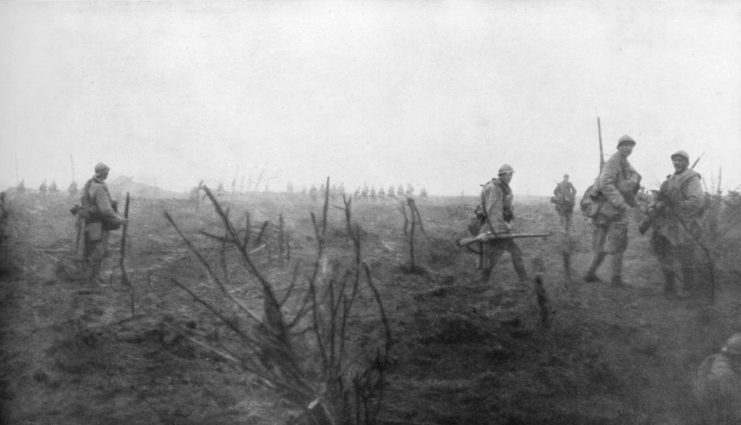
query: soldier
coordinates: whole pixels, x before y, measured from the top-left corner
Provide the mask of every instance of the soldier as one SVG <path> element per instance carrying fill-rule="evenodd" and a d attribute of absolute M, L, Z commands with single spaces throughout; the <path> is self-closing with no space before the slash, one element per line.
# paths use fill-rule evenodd
<path fill-rule="evenodd" d="M 730 337 L 719 353 L 713 354 L 705 358 L 698 368 L 693 384 L 693 394 L 701 415 L 701 421 L 706 424 L 725 425 L 738 424 L 741 419 L 741 378 L 739 374 L 741 363 L 741 334 L 737 333 Z"/>
<path fill-rule="evenodd" d="M 494 178 L 484 185 L 480 194 L 482 212 L 485 218 L 478 233 L 485 233 L 489 232 L 493 234 L 511 233 L 511 227 L 510 223 L 514 218 L 512 206 L 513 195 L 509 184 L 512 179 L 514 171 L 510 165 L 503 164 L 498 171 L 498 178 Z M 500 239 L 483 244 L 484 251 L 482 264 L 479 265 L 482 270 L 482 276 L 484 283 L 488 283 L 493 268 L 505 250 L 509 252 L 520 281 L 526 281 L 527 277 L 522 256 L 522 252 L 513 239 Z"/>
<path fill-rule="evenodd" d="M 561 224 L 568 233 L 570 229 L 576 197 L 576 190 L 573 185 L 569 180 L 569 175 L 565 174 L 562 181 L 558 183 L 554 191 L 554 196 L 551 200 L 555 205 L 561 221 Z"/>
<path fill-rule="evenodd" d="M 625 135 L 619 139 L 616 151 L 606 162 L 595 184 L 592 188 L 592 198 L 596 198 L 599 205 L 598 212 L 591 218 L 594 227 L 593 236 L 593 245 L 594 257 L 584 278 L 586 282 L 599 282 L 596 272 L 608 253 L 612 255 L 612 285 L 616 287 L 624 286 L 622 275 L 623 254 L 627 247 L 628 241 L 628 223 L 627 212 L 628 208 L 637 206 L 634 197 L 639 185 L 641 177 L 629 163 L 627 159 L 630 155 L 636 143 L 631 137 Z"/>
<path fill-rule="evenodd" d="M 678 262 L 681 268 L 685 291 L 695 293 L 697 289 L 694 284 L 695 254 L 695 241 L 702 233 L 700 219 L 705 203 L 705 195 L 702 187 L 700 175 L 689 168 L 689 154 L 681 149 L 670 156 L 675 171 L 661 186 L 655 202 L 649 206 L 647 213 L 651 220 L 654 230 L 652 237 L 652 247 L 661 265 L 665 281 L 664 292 L 670 296 L 675 295 L 675 282 L 674 261 Z"/>
<path fill-rule="evenodd" d="M 83 187 L 81 199 L 82 208 L 80 212 L 85 220 L 84 257 L 89 269 L 89 280 L 91 284 L 98 285 L 102 282 L 99 277 L 102 262 L 107 253 L 110 231 L 117 229 L 127 221 L 115 211 L 115 202 L 111 200 L 110 194 L 104 180 L 108 177 L 110 168 L 101 162 L 95 166 L 95 174 Z"/>
<path fill-rule="evenodd" d="M 69 185 L 68 190 L 68 192 L 71 197 L 73 197 L 77 195 L 78 191 L 78 186 L 76 182 L 74 181 Z"/>
<path fill-rule="evenodd" d="M 39 192 L 43 200 L 46 200 L 47 193 L 48 187 L 46 183 L 46 180 L 44 180 L 42 184 L 41 184 L 39 188 Z"/>

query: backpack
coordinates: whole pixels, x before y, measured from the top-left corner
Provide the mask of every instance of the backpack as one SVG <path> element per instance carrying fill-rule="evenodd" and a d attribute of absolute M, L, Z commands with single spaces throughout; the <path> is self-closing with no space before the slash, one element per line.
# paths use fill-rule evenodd
<path fill-rule="evenodd" d="M 584 192 L 580 201 L 580 208 L 585 217 L 592 218 L 596 217 L 606 200 L 599 190 L 595 187 L 596 183 L 589 186 Z"/>
<path fill-rule="evenodd" d="M 480 203 L 474 211 L 474 216 L 470 220 L 468 226 L 467 226 L 470 233 L 474 236 L 476 236 L 480 233 L 480 229 L 482 228 L 486 221 L 487 216 L 486 215 L 483 207 Z"/>

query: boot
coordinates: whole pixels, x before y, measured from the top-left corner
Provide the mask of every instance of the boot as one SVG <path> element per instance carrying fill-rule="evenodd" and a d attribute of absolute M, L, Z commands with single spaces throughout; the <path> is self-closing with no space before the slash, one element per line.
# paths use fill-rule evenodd
<path fill-rule="evenodd" d="M 528 278 L 522 258 L 520 257 L 517 258 L 513 257 L 513 264 L 517 274 L 520 282 L 527 282 Z"/>
<path fill-rule="evenodd" d="M 597 282 L 602 282 L 596 275 L 596 271 L 604 259 L 607 254 L 601 253 L 597 253 L 594 257 L 589 267 L 587 272 L 584 277 L 585 281 L 590 283 Z"/>

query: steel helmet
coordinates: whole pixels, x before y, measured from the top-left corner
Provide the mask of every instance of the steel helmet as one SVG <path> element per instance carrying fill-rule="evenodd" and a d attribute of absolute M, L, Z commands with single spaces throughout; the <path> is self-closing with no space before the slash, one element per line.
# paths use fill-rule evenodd
<path fill-rule="evenodd" d="M 96 165 L 94 169 L 95 171 L 95 175 L 98 176 L 102 175 L 109 171 L 111 169 L 107 165 L 101 162 Z"/>
<path fill-rule="evenodd" d="M 741 332 L 733 335 L 727 340 L 725 346 L 720 350 L 724 353 L 732 355 L 741 355 Z"/>
<path fill-rule="evenodd" d="M 670 158 L 672 158 L 672 160 L 675 156 L 679 156 L 685 158 L 686 161 L 689 162 L 689 155 L 686 151 L 682 150 L 680 150 L 672 154 Z"/>
<path fill-rule="evenodd" d="M 501 166 L 498 171 L 498 175 L 500 175 L 514 173 L 514 170 L 511 165 L 505 164 Z"/>
<path fill-rule="evenodd" d="M 636 145 L 636 142 L 629 136 L 628 135 L 624 135 L 618 140 L 618 144 L 617 147 L 619 147 L 624 144 Z"/>

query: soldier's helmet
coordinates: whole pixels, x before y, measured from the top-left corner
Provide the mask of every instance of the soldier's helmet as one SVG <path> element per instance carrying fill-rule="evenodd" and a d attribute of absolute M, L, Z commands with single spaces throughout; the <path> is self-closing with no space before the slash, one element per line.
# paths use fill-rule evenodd
<path fill-rule="evenodd" d="M 632 145 L 636 145 L 636 143 L 634 139 L 627 135 L 623 135 L 618 141 L 617 147 L 619 148 L 620 146 L 625 144 Z"/>
<path fill-rule="evenodd" d="M 670 158 L 672 159 L 677 156 L 682 157 L 688 162 L 689 162 L 689 155 L 686 151 L 682 150 L 680 150 L 672 154 Z"/>
<path fill-rule="evenodd" d="M 513 167 L 507 164 L 503 164 L 499 169 L 498 171 L 498 175 L 500 175 L 514 173 L 514 171 Z"/>
<path fill-rule="evenodd" d="M 105 164 L 101 162 L 95 166 L 95 174 L 98 175 L 104 174 L 106 172 L 110 170 L 110 168 Z"/>
<path fill-rule="evenodd" d="M 741 356 L 741 333 L 738 333 L 731 336 L 726 342 L 725 346 L 721 350 L 723 353 L 735 356 Z"/>

